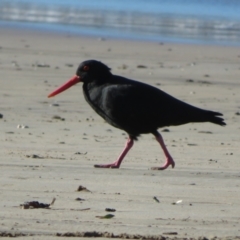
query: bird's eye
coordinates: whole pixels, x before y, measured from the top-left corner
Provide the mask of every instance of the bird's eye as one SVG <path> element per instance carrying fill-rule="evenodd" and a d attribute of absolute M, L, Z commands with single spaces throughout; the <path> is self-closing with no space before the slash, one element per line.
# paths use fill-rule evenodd
<path fill-rule="evenodd" d="M 83 68 L 83 71 L 88 71 L 89 70 L 89 66 L 87 65 L 86 64 Z"/>

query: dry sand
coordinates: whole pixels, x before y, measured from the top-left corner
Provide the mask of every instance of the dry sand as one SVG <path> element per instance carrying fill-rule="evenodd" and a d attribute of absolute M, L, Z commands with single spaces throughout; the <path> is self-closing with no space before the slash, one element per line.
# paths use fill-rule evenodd
<path fill-rule="evenodd" d="M 33 235 L 18 238 L 31 239 L 56 239 L 56 233 L 71 233 L 81 237 L 85 232 L 97 231 L 100 237 L 109 237 L 101 233 L 106 232 L 116 234 L 138 234 L 142 237 L 153 236 L 175 238 L 197 238 L 203 235 L 207 238 L 233 236 L 240 236 L 240 152 L 239 148 L 240 136 L 240 82 L 240 48 L 234 47 L 169 44 L 108 40 L 32 32 L 21 30 L 0 29 L 0 68 L 1 72 L 0 89 L 0 112 L 3 116 L 0 120 L 0 142 L 1 146 L 0 159 L 1 168 L 0 183 L 0 236 L 9 233 Z M 142 135 L 124 161 L 120 169 L 95 169 L 92 165 L 114 161 L 124 146 L 127 135 L 123 132 L 108 125 L 85 102 L 80 84 L 52 99 L 46 98 L 49 93 L 72 76 L 80 62 L 89 59 L 97 59 L 109 65 L 114 73 L 145 82 L 158 87 L 180 99 L 199 107 L 222 112 L 227 124 L 226 128 L 208 123 L 192 124 L 176 127 L 169 127 L 170 132 L 162 133 L 169 150 L 176 161 L 176 168 L 163 171 L 148 170 L 153 166 L 160 166 L 165 161 L 164 156 L 158 144 L 151 135 Z M 18 206 L 26 201 L 51 202 L 54 196 L 57 202 L 49 209 L 22 209 Z M 106 216 L 105 208 L 116 208 L 113 219 L 100 219 L 95 216 Z M 80 184 L 92 192 L 76 191 Z M 29 128 L 16 128 L 20 124 Z M 159 203 L 154 200 L 154 195 L 159 199 Z M 79 197 L 86 201 L 75 201 Z M 178 204 L 172 204 L 179 200 L 183 201 Z M 146 68 L 137 68 L 142 64 Z M 53 119 L 58 115 L 62 119 Z"/>

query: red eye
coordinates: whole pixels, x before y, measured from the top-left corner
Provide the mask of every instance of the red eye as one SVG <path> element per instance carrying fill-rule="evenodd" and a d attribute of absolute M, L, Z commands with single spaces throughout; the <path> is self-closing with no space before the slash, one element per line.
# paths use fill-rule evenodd
<path fill-rule="evenodd" d="M 88 71 L 89 70 L 89 66 L 87 65 L 86 64 L 83 68 L 84 71 Z"/>

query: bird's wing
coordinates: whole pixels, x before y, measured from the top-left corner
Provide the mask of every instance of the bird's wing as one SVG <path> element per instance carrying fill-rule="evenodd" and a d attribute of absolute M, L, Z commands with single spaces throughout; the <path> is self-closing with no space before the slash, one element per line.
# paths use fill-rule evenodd
<path fill-rule="evenodd" d="M 186 117 L 188 112 L 194 110 L 195 108 L 167 94 L 159 89 L 143 83 L 132 81 L 128 81 L 121 84 L 112 84 L 104 88 L 102 92 L 102 106 L 105 110 L 105 114 L 115 122 L 122 126 L 131 128 L 145 125 L 151 127 L 155 130 L 159 127 L 173 125 L 178 125 L 179 120 L 181 123 L 182 118 Z"/>

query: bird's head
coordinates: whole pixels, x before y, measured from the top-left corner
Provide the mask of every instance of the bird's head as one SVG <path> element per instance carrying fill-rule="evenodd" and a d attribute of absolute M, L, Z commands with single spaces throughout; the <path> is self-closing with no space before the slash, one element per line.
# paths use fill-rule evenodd
<path fill-rule="evenodd" d="M 110 74 L 111 76 L 110 68 L 101 62 L 100 61 L 92 60 L 89 60 L 82 62 L 79 66 L 77 70 L 76 75 L 80 77 L 82 83 L 83 82 L 90 82 L 96 80 L 103 80 L 109 78 Z"/>
<path fill-rule="evenodd" d="M 82 62 L 79 66 L 76 72 L 76 75 L 74 76 L 64 84 L 48 95 L 49 98 L 54 96 L 66 90 L 72 86 L 80 82 L 88 83 L 94 81 L 106 81 L 111 75 L 110 68 L 109 68 L 104 64 L 98 61 L 94 60 L 89 60 Z"/>

